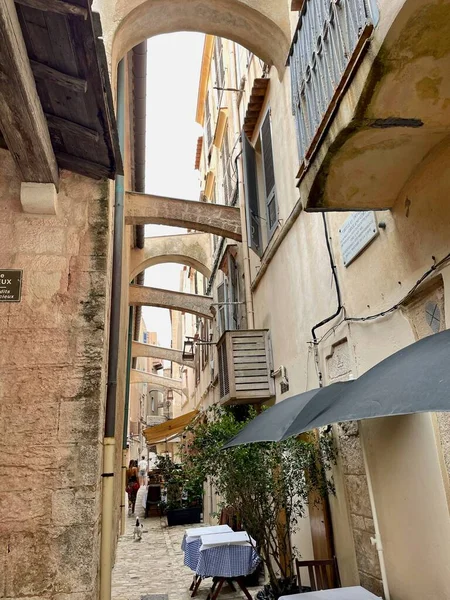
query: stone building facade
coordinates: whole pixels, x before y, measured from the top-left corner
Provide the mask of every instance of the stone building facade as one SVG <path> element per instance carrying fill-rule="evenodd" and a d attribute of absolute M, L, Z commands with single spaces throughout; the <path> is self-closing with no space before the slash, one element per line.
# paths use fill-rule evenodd
<path fill-rule="evenodd" d="M 100 536 L 101 457 L 105 395 L 105 362 L 107 354 L 107 320 L 109 296 L 108 256 L 109 252 L 109 185 L 66 173 L 62 174 L 57 213 L 51 216 L 31 215 L 23 212 L 20 201 L 20 178 L 7 150 L 0 150 L 1 194 L 2 198 L 0 263 L 4 266 L 23 270 L 22 297 L 20 303 L 1 303 L 2 326 L 0 395 L 1 399 L 1 465 L 0 469 L 1 541 L 0 596 L 11 598 L 30 596 L 70 598 L 76 596 L 96 598 L 98 581 L 97 571 Z"/>

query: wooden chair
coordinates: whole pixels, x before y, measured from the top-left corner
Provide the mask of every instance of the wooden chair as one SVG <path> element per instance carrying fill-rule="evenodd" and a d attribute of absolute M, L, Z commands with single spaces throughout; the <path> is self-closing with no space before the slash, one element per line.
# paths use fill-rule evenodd
<path fill-rule="evenodd" d="M 311 589 L 312 591 L 332 589 L 341 587 L 337 562 L 336 557 L 332 558 L 334 559 L 301 561 L 296 559 L 295 563 L 296 565 L 297 581 L 301 593 L 303 590 L 300 569 L 303 568 L 308 568 Z"/>

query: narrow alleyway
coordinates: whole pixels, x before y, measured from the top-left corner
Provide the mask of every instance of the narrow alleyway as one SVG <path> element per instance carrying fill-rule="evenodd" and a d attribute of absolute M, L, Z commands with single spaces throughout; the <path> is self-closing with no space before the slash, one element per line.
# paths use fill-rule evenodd
<path fill-rule="evenodd" d="M 140 542 L 135 542 L 133 538 L 134 518 L 127 518 L 126 534 L 120 538 L 118 546 L 112 581 L 112 600 L 188 600 L 190 596 L 189 588 L 193 575 L 192 571 L 183 564 L 184 553 L 181 549 L 181 543 L 185 530 L 185 526 L 180 526 L 168 528 L 165 518 L 152 518 L 144 519 L 144 512 L 141 502 L 143 487 L 138 494 L 136 506 L 136 516 L 140 517 L 145 531 Z M 244 599 L 244 595 L 238 592 L 233 592 L 225 585 L 219 597 L 231 600 Z M 205 600 L 209 590 L 211 579 L 202 583 L 196 597 L 200 600 Z M 258 588 L 249 588 L 251 595 L 255 598 Z M 156 596 L 147 599 L 151 594 Z"/>

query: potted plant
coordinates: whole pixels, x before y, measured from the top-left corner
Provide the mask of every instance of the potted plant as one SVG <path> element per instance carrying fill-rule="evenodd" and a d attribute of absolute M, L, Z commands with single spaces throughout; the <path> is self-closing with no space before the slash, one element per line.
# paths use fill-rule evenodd
<path fill-rule="evenodd" d="M 281 443 L 261 443 L 236 447 L 223 451 L 222 446 L 242 429 L 255 415 L 253 408 L 214 406 L 207 410 L 206 418 L 197 420 L 191 427 L 182 451 L 185 468 L 197 473 L 203 481 L 207 478 L 211 481 L 226 507 L 233 510 L 242 526 L 256 541 L 257 549 L 269 578 L 269 583 L 261 593 L 260 600 L 276 600 L 279 596 L 296 591 L 293 563 L 294 558 L 290 543 L 291 535 L 305 511 L 309 498 L 318 493 L 322 496 L 334 491 L 332 482 L 324 476 L 334 459 L 334 450 L 330 436 L 325 436 L 318 441 L 311 438 L 303 440 L 293 438 Z"/>
<path fill-rule="evenodd" d="M 200 523 L 201 519 L 202 505 L 202 481 L 199 481 L 195 474 L 183 465 L 174 463 L 168 456 L 162 456 L 158 458 L 158 467 L 162 472 L 165 484 L 165 498 L 161 505 L 162 510 L 167 517 L 168 526 L 196 523 Z"/>

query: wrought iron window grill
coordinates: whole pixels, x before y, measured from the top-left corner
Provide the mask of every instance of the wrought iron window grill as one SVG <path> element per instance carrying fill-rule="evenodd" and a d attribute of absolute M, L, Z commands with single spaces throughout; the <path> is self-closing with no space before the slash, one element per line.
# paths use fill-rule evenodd
<path fill-rule="evenodd" d="M 291 72 L 292 106 L 296 122 L 297 140 L 301 165 L 298 177 L 300 178 L 318 145 L 327 124 L 338 104 L 339 96 L 348 82 L 359 57 L 366 46 L 374 27 L 378 20 L 378 11 L 375 0 L 304 0 L 288 60 Z"/>

